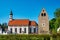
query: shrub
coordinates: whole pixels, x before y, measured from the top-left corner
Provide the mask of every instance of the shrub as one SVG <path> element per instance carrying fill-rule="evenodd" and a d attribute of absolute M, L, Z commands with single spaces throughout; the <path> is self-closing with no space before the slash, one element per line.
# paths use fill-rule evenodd
<path fill-rule="evenodd" d="M 0 35 L 0 40 L 48 40 L 52 39 L 53 40 L 58 40 L 56 39 L 60 40 L 60 35 L 59 37 L 60 33 L 58 36 L 58 34 L 46 35 L 30 35 L 32 34 L 28 35 L 15 35 L 11 34 L 13 35 Z"/>

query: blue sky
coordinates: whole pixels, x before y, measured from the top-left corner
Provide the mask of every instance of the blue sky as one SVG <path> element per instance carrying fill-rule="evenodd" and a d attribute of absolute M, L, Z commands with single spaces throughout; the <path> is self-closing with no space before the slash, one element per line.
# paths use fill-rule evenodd
<path fill-rule="evenodd" d="M 14 17 L 13 15 L 14 19 L 27 19 L 36 21 L 38 24 L 38 16 L 40 13 L 43 7 L 44 8 L 45 8 L 49 16 L 49 20 L 53 18 L 54 18 L 54 10 L 55 12 L 56 8 L 60 8 L 60 0 L 0 0 L 0 23 L 8 22 L 6 23 L 8 23 L 9 19 L 9 15 L 11 10 L 12 10 Z"/>

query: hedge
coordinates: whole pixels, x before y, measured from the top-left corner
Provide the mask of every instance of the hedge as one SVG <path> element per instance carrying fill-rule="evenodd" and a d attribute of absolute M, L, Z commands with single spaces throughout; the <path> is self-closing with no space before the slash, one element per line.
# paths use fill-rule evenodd
<path fill-rule="evenodd" d="M 27 35 L 21 35 L 13 34 L 15 35 L 12 34 L 10 35 L 0 35 L 0 40 L 60 40 L 60 34 L 56 34 L 48 35 L 31 35 L 33 34 Z"/>

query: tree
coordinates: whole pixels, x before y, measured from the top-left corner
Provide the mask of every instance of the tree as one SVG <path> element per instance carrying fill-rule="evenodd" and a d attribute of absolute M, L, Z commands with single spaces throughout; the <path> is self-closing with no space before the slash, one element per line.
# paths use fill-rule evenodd
<path fill-rule="evenodd" d="M 56 19 L 54 18 L 49 21 L 50 32 L 53 33 L 54 33 L 55 26 L 54 26 Z"/>
<path fill-rule="evenodd" d="M 60 25 L 60 17 L 57 18 L 58 24 L 59 27 Z"/>
<path fill-rule="evenodd" d="M 54 13 L 55 18 L 56 18 L 60 17 L 60 8 L 57 8 L 55 12 Z"/>
<path fill-rule="evenodd" d="M 58 26 L 60 26 L 60 8 L 57 8 L 55 12 L 54 13 L 56 20 L 55 24 L 56 22 L 55 26 L 57 24 L 56 28 Z"/>
<path fill-rule="evenodd" d="M 1 23 L 0 25 L 1 27 Z"/>
<path fill-rule="evenodd" d="M 55 18 L 56 20 L 54 24 L 55 30 L 55 34 L 57 31 L 57 29 L 60 25 L 60 8 L 56 9 L 56 11 L 54 13 Z"/>
<path fill-rule="evenodd" d="M 6 30 L 4 29 L 8 27 L 7 24 L 7 23 L 2 23 L 2 25 L 1 25 L 4 32 Z"/>
<path fill-rule="evenodd" d="M 54 24 L 56 20 L 54 17 L 53 20 L 52 18 L 49 22 L 49 24 L 51 31 L 54 27 Z"/>
<path fill-rule="evenodd" d="M 55 33 L 57 33 L 57 28 L 59 27 L 58 24 L 57 18 L 54 24 L 55 29 Z"/>
<path fill-rule="evenodd" d="M 60 8 L 56 9 L 56 11 L 54 13 L 55 18 L 51 19 L 49 22 L 50 30 L 51 30 L 55 33 L 57 33 L 57 29 L 60 25 Z"/>

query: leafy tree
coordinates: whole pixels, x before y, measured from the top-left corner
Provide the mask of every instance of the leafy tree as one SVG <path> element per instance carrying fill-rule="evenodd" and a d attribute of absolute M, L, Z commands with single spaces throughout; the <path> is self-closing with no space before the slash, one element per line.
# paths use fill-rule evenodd
<path fill-rule="evenodd" d="M 60 8 L 59 8 L 57 9 L 56 10 L 54 13 L 55 18 L 51 19 L 49 22 L 50 30 L 53 30 L 51 31 L 57 33 L 57 29 L 60 25 Z"/>
<path fill-rule="evenodd" d="M 60 25 L 60 8 L 59 8 L 57 9 L 56 10 L 54 13 L 56 20 L 55 25 L 54 23 L 55 28 L 55 32 Z"/>
<path fill-rule="evenodd" d="M 60 25 L 60 8 L 56 9 L 56 11 L 54 13 L 55 18 L 51 19 L 49 23 L 50 29 L 51 30 L 53 30 L 51 31 L 57 33 L 57 29 Z"/>
<path fill-rule="evenodd" d="M 4 29 L 8 27 L 7 24 L 7 23 L 2 23 L 2 25 L 1 25 L 4 32 L 6 30 Z"/>
<path fill-rule="evenodd" d="M 56 19 L 54 18 L 50 20 L 49 23 L 50 28 L 50 32 L 54 33 L 55 26 L 54 26 Z"/>
<path fill-rule="evenodd" d="M 60 17 L 60 8 L 57 8 L 55 12 L 54 13 L 55 18 L 56 18 Z"/>
<path fill-rule="evenodd" d="M 56 20 L 55 18 L 54 18 L 50 20 L 49 23 L 50 29 L 53 29 L 54 28 L 54 24 Z"/>
<path fill-rule="evenodd" d="M 1 23 L 0 25 L 1 27 Z"/>
<path fill-rule="evenodd" d="M 60 25 L 60 17 L 57 18 L 58 24 L 59 27 Z"/>
<path fill-rule="evenodd" d="M 0 23 L 0 27 L 1 29 L 1 25 Z"/>
<path fill-rule="evenodd" d="M 56 20 L 54 24 L 55 30 L 55 34 L 57 31 L 58 26 L 59 28 L 58 24 L 58 21 Z"/>

